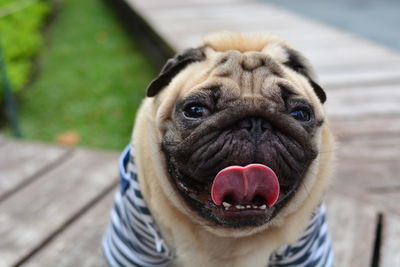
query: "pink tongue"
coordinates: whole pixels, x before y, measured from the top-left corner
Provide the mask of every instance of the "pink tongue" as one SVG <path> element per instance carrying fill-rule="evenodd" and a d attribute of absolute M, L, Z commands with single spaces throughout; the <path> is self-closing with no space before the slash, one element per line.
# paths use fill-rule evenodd
<path fill-rule="evenodd" d="M 213 202 L 217 205 L 221 205 L 225 197 L 229 195 L 236 204 L 246 203 L 250 203 L 256 196 L 260 196 L 264 198 L 267 206 L 271 207 L 277 200 L 279 196 L 279 182 L 274 172 L 267 166 L 260 164 L 251 164 L 244 167 L 238 166 L 230 166 L 220 171 L 215 178 L 212 185 L 211 194 Z"/>

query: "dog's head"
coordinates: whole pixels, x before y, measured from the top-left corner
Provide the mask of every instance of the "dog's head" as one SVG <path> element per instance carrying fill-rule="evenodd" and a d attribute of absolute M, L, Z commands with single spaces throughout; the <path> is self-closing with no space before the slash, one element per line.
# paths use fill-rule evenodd
<path fill-rule="evenodd" d="M 281 40 L 267 36 L 248 36 L 237 34 L 226 33 L 210 36 L 200 47 L 184 51 L 168 61 L 157 78 L 150 85 L 147 92 L 156 111 L 156 122 L 165 172 L 162 183 L 165 194 L 173 204 L 192 219 L 207 226 L 213 231 L 227 232 L 232 231 L 249 233 L 262 229 L 297 209 L 309 198 L 319 198 L 326 183 L 317 186 L 321 167 L 325 159 L 321 155 L 321 145 L 331 140 L 324 140 L 325 115 L 323 107 L 326 97 L 322 88 L 315 82 L 312 71 L 304 57 Z"/>

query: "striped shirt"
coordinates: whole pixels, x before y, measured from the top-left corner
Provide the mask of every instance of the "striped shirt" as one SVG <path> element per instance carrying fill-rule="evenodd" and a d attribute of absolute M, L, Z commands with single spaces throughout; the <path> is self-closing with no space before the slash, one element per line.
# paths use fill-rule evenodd
<path fill-rule="evenodd" d="M 134 150 L 132 146 L 128 146 L 124 151 L 119 161 L 120 179 L 120 190 L 116 193 L 115 203 L 111 215 L 111 221 L 102 240 L 102 244 L 103 252 L 109 266 L 116 267 L 127 267 L 131 266 L 152 267 L 170 266 L 175 256 L 164 241 L 156 224 L 153 219 L 140 191 L 137 177 L 136 166 L 134 162 Z M 333 266 L 333 256 L 330 238 L 328 234 L 325 218 L 325 208 L 322 204 L 313 215 L 311 219 L 308 227 L 302 236 L 295 244 L 282 246 L 274 252 L 270 259 L 268 267 L 287 267 L 291 266 L 312 267 L 329 267 Z"/>

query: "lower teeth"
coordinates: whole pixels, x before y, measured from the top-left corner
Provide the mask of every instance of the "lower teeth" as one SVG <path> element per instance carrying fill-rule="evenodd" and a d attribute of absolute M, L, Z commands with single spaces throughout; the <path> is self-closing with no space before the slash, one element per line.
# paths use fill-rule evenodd
<path fill-rule="evenodd" d="M 259 209 L 263 210 L 266 209 L 267 206 L 264 204 L 260 206 L 254 205 L 236 205 L 234 206 L 226 202 L 222 202 L 223 206 L 225 209 L 225 210 L 238 209 L 236 210 L 253 209 Z"/>

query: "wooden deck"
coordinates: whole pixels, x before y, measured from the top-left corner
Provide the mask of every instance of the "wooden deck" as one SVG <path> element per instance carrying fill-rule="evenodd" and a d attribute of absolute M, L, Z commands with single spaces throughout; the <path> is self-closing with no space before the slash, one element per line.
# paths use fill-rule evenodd
<path fill-rule="evenodd" d="M 77 149 L 72 149 L 42 144 L 9 140 L 2 138 L 0 144 L 0 266 L 16 266 L 20 265 L 37 266 L 103 266 L 104 262 L 101 253 L 99 243 L 110 213 L 114 192 L 116 188 L 118 172 L 117 167 L 118 153 L 93 150 Z"/>
<path fill-rule="evenodd" d="M 400 265 L 400 179 L 400 53 L 310 20 L 263 2 L 238 0 L 173 0 L 169 1 L 153 0 L 125 0 L 173 49 L 178 50 L 197 44 L 201 37 L 210 32 L 226 29 L 247 32 L 270 32 L 285 38 L 308 56 L 320 75 L 321 83 L 328 93 L 327 110 L 339 142 L 336 178 L 327 197 L 329 227 L 333 238 L 336 257 L 336 266 L 343 267 L 374 266 L 396 267 Z M 118 153 L 80 149 L 73 149 L 41 144 L 16 141 L 0 138 L 0 266 L 104 266 L 99 244 L 105 226 L 109 219 L 109 213 L 117 183 L 117 163 Z"/>

